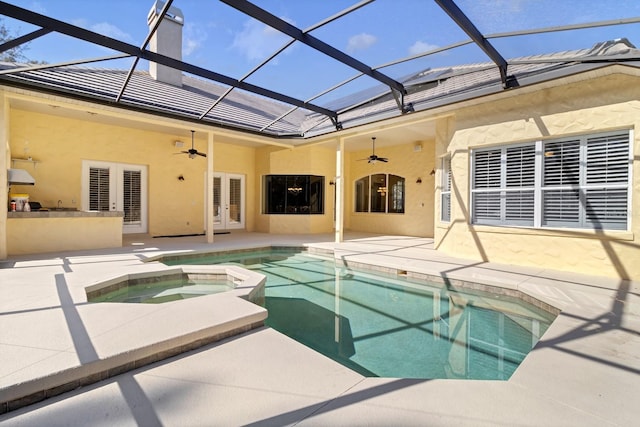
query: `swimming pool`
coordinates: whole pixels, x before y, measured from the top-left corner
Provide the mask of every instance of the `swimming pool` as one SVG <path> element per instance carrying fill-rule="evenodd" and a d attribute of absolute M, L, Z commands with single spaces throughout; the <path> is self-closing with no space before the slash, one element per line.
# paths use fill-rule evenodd
<path fill-rule="evenodd" d="M 447 378 L 505 380 L 510 377 L 554 319 L 553 314 L 513 297 L 478 291 L 450 291 L 442 284 L 411 281 L 363 271 L 355 271 L 336 265 L 335 260 L 298 251 L 277 251 L 243 252 L 221 256 L 204 256 L 163 261 L 168 264 L 234 264 L 266 274 L 265 305 L 269 313 L 267 325 L 366 376 L 402 378 Z"/>

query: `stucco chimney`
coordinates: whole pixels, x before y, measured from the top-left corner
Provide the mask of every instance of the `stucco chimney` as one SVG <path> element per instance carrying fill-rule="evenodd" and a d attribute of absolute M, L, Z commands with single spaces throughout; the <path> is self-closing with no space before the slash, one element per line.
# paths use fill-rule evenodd
<path fill-rule="evenodd" d="M 171 6 L 163 18 L 157 30 L 150 41 L 150 50 L 156 53 L 170 57 L 182 61 L 182 33 L 184 18 L 180 9 Z M 177 86 L 182 86 L 182 71 L 165 66 L 154 62 L 149 62 L 149 71 L 152 78 L 159 81 Z M 149 28 L 152 28 L 154 21 L 160 14 L 164 5 L 163 1 L 157 0 L 148 15 L 148 22 Z"/>

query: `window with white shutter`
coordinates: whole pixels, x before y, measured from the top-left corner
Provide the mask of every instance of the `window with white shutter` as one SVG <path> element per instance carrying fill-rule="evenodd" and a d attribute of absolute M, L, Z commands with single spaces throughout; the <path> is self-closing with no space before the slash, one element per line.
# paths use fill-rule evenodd
<path fill-rule="evenodd" d="M 472 222 L 476 224 L 533 226 L 578 228 L 626 230 L 628 226 L 629 210 L 629 192 L 631 176 L 630 132 L 620 132 L 586 136 L 514 146 L 475 150 L 472 157 L 473 166 L 472 189 Z M 536 154 L 536 146 L 540 147 Z"/>
<path fill-rule="evenodd" d="M 123 212 L 123 233 L 147 233 L 147 168 L 142 165 L 125 164 L 90 160 L 82 160 L 82 210 L 100 211 Z"/>
<path fill-rule="evenodd" d="M 477 224 L 534 226 L 535 165 L 535 143 L 525 145 L 477 150 L 473 154 L 474 170 L 472 192 L 472 200 L 473 222 Z"/>
<path fill-rule="evenodd" d="M 110 211 L 110 168 L 103 168 L 91 167 L 89 170 L 89 209 L 93 211 Z"/>
<path fill-rule="evenodd" d="M 533 226 L 534 222 L 535 161 L 535 143 L 522 146 L 511 147 L 507 147 L 504 154 L 506 158 L 505 175 L 504 212 L 504 222 L 511 225 Z"/>
<path fill-rule="evenodd" d="M 141 222 L 141 170 L 124 170 L 123 172 L 123 199 L 124 221 L 125 224 L 133 224 Z"/>
<path fill-rule="evenodd" d="M 242 202 L 242 180 L 239 178 L 230 178 L 228 182 L 229 190 L 229 204 L 230 208 L 229 217 L 232 223 L 241 223 L 241 214 L 243 209 Z"/>
<path fill-rule="evenodd" d="M 629 198 L 630 168 L 631 164 L 630 157 L 629 137 L 627 133 L 613 135 L 588 138 L 586 142 L 586 163 L 584 190 L 585 194 L 584 213 L 585 224 L 597 229 L 627 229 L 629 207 L 628 202 Z"/>
<path fill-rule="evenodd" d="M 451 158 L 452 157 L 448 156 L 442 159 L 442 166 L 441 199 L 441 221 L 446 222 L 450 222 L 451 218 Z"/>

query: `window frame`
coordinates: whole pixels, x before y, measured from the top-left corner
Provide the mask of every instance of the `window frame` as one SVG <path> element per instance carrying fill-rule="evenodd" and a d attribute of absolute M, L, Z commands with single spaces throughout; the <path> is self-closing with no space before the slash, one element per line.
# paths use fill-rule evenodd
<path fill-rule="evenodd" d="M 441 177 L 440 204 L 440 221 L 442 222 L 451 223 L 451 185 L 452 181 L 451 166 L 451 155 L 449 154 L 441 158 L 441 169 L 442 173 Z"/>
<path fill-rule="evenodd" d="M 389 214 L 404 214 L 406 209 L 406 178 L 402 176 L 390 173 L 374 173 L 362 176 L 354 181 L 353 198 L 353 212 L 358 213 Z M 374 178 L 377 176 L 384 176 L 382 187 L 373 188 L 377 185 Z M 384 205 L 384 210 L 371 210 L 374 204 L 379 209 Z M 385 188 L 386 190 L 380 194 L 379 188 Z M 394 188 L 389 188 L 391 182 L 394 182 Z M 363 208 L 367 210 L 358 210 Z"/>
<path fill-rule="evenodd" d="M 633 129 L 629 129 L 528 142 L 471 149 L 470 199 L 470 224 L 475 225 L 560 229 L 630 231 L 632 216 L 633 148 Z M 520 147 L 534 148 L 534 164 L 528 164 L 528 171 L 534 170 L 533 186 L 511 187 L 507 186 L 506 151 Z M 523 221 L 506 219 L 506 195 L 515 191 L 532 192 L 534 196 L 528 195 L 526 200 L 533 201 L 533 220 Z M 477 187 L 478 169 L 485 165 L 478 163 L 478 154 L 500 151 L 500 165 L 498 170 L 494 163 L 490 178 L 499 184 L 493 186 Z M 486 209 L 487 217 L 480 217 L 481 196 L 489 199 L 491 193 L 500 195 L 499 208 L 495 196 Z M 569 150 L 567 155 L 559 154 L 556 166 L 550 163 L 554 153 L 548 148 Z M 566 220 L 550 221 L 551 212 L 556 212 L 559 217 Z M 615 148 L 616 139 L 623 140 L 627 147 Z M 594 183 L 587 183 L 587 175 L 601 181 Z M 602 166 L 601 158 L 606 159 L 606 167 Z M 615 217 L 627 216 L 617 221 Z M 556 199 L 544 199 L 555 195 Z M 499 178 L 494 175 L 499 169 Z M 577 144 L 577 149 L 569 144 Z M 626 199 L 621 192 L 626 192 Z"/>
<path fill-rule="evenodd" d="M 263 187 L 262 191 L 263 197 L 262 214 L 267 215 L 325 215 L 325 199 L 326 195 L 325 184 L 325 177 L 316 175 L 304 174 L 265 174 L 262 179 Z M 272 177 L 277 178 L 284 179 L 283 193 L 280 195 L 284 202 L 281 211 L 271 209 L 272 205 L 271 198 L 274 188 L 269 182 Z M 288 203 L 288 200 L 293 197 L 298 198 L 298 194 L 290 193 L 290 188 L 286 186 L 293 182 L 300 186 L 303 197 L 307 193 L 308 203 L 304 205 Z M 315 204 L 310 200 L 315 193 L 311 192 L 313 188 L 316 188 L 320 194 L 316 195 Z M 313 205 L 317 205 L 316 210 L 312 209 Z M 300 180 L 306 181 L 300 184 Z"/>

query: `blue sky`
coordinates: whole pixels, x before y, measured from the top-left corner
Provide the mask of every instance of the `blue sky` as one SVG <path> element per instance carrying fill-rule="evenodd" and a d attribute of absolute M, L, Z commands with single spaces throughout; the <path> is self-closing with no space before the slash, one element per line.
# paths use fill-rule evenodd
<path fill-rule="evenodd" d="M 444 13 L 435 3 L 428 0 L 378 0 L 353 13 L 311 33 L 316 37 L 374 67 L 427 50 L 469 39 Z M 287 37 L 249 18 L 225 4 L 214 0 L 174 0 L 173 5 L 181 9 L 185 17 L 183 41 L 183 60 L 234 78 L 240 78 L 286 42 Z M 484 34 L 640 16 L 640 0 L 457 0 L 458 4 Z M 7 0 L 13 4 L 140 46 L 148 32 L 146 17 L 154 2 L 147 0 Z M 358 73 L 297 42 L 246 81 L 302 99 L 306 99 Z M 556 51 L 591 47 L 595 42 L 623 37 L 640 47 L 640 23 L 614 27 L 494 40 L 494 44 L 506 58 Z M 300 28 L 304 29 L 354 4 L 357 0 L 254 0 L 257 5 Z M 105 56 L 114 52 L 63 36 L 50 34 L 30 44 L 26 54 L 29 59 L 46 61 L 52 63 Z M 470 45 L 460 48 L 381 70 L 395 78 L 426 68 L 489 60 L 477 47 Z M 367 78 L 360 78 L 331 97 L 337 96 L 377 84 Z M 3 23 L 18 34 L 23 34 L 36 28 L 5 18 Z M 114 67 L 128 69 L 132 60 L 107 64 Z M 139 68 L 147 70 L 147 64 L 141 64 Z"/>

